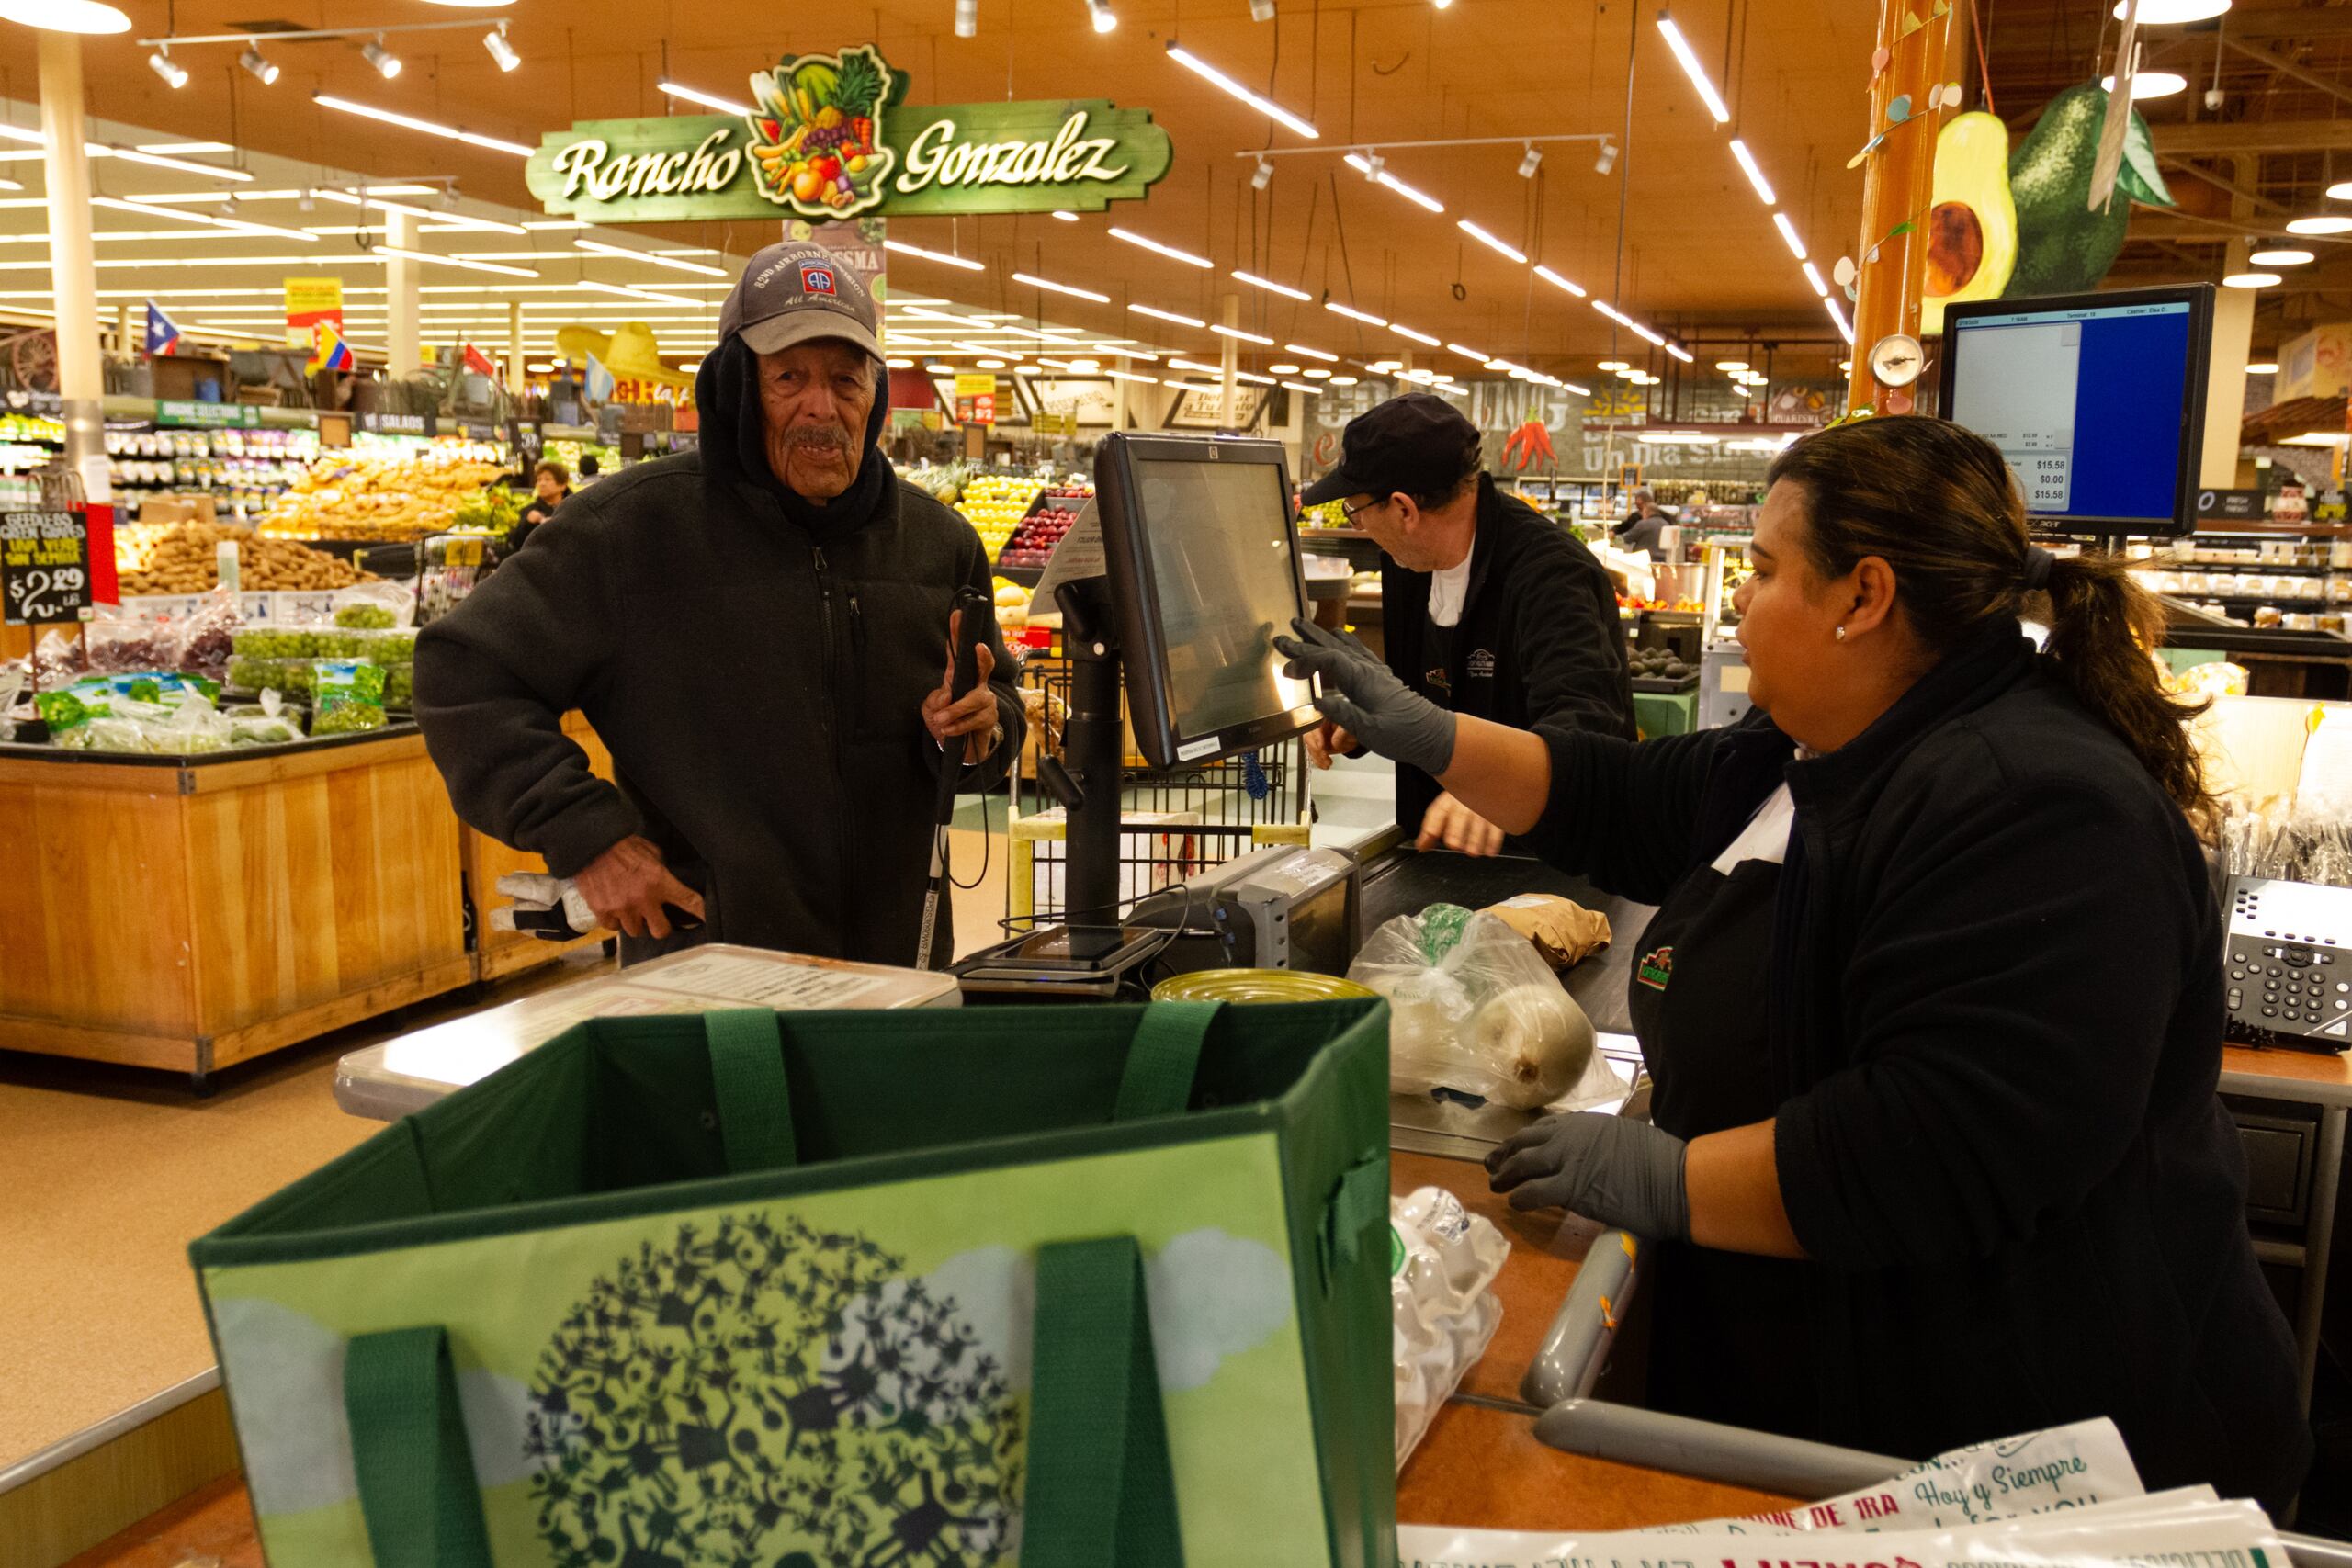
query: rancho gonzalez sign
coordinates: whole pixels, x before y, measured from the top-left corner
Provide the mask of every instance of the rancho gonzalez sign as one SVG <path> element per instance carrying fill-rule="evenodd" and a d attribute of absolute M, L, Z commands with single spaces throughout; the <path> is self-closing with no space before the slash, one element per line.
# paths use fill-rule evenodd
<path fill-rule="evenodd" d="M 872 46 L 857 46 L 836 54 L 794 57 L 750 77 L 755 111 L 743 117 L 690 116 L 577 122 L 570 130 L 547 134 L 526 167 L 526 182 L 548 211 L 598 221 L 634 222 L 797 217 L 811 220 L 1103 208 L 1113 200 L 1141 198 L 1170 165 L 1170 141 L 1145 110 L 1114 108 L 1107 100 L 1037 101 L 955 106 L 906 106 L 907 75 L 892 69 Z"/>

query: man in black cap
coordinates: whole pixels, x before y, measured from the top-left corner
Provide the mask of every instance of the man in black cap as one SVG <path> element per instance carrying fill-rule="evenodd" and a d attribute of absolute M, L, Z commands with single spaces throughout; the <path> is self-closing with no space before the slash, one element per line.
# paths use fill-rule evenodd
<path fill-rule="evenodd" d="M 1339 500 L 1347 521 L 1383 547 L 1383 629 L 1386 663 L 1398 679 L 1446 709 L 1525 728 L 1545 724 L 1634 738 L 1627 660 L 1612 582 L 1577 537 L 1499 490 L 1482 470 L 1480 434 L 1464 415 L 1436 395 L 1416 392 L 1385 401 L 1348 423 L 1340 465 L 1303 492 L 1308 505 Z M 1449 795 L 1422 771 L 1400 764 L 1396 772 L 1397 823 L 1419 833 L 1419 845 L 1490 855 L 1502 850 L 1505 833 Z M 1311 761 L 1327 767 L 1331 752 L 1354 750 L 1354 739 L 1328 723 L 1307 739 Z"/>
<path fill-rule="evenodd" d="M 1017 752 L 1024 725 L 1011 660 L 992 633 L 977 652 L 982 681 L 963 701 L 951 701 L 952 601 L 959 586 L 989 592 L 990 563 L 968 522 L 899 479 L 876 446 L 888 412 L 875 305 L 863 284 L 821 246 L 786 243 L 756 254 L 722 308 L 719 344 L 697 373 L 700 450 L 631 467 L 567 502 L 564 527 L 541 530 L 462 604 L 419 637 L 416 715 L 462 818 L 573 879 L 600 920 L 621 931 L 627 962 L 701 939 L 902 964 L 917 953 L 939 768 L 960 767 L 965 788 L 987 787 Z M 578 707 L 612 753 L 617 784 L 598 778 L 560 725 Z"/>

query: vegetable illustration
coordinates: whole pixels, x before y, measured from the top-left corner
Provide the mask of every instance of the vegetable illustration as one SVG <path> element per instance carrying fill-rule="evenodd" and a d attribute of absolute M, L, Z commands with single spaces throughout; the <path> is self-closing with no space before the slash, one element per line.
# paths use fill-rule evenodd
<path fill-rule="evenodd" d="M 903 88 L 903 81 L 871 46 L 860 46 L 833 56 L 804 56 L 752 76 L 752 85 L 760 112 L 751 117 L 752 162 L 762 194 L 806 218 L 846 218 L 880 201 L 883 182 L 896 164 L 896 151 L 881 144 L 884 111 Z"/>
<path fill-rule="evenodd" d="M 1530 419 L 1514 429 L 1505 442 L 1504 457 L 1513 472 L 1523 472 L 1540 457 L 1544 464 L 1556 466 L 1556 458 L 1546 426 L 1541 421 Z"/>

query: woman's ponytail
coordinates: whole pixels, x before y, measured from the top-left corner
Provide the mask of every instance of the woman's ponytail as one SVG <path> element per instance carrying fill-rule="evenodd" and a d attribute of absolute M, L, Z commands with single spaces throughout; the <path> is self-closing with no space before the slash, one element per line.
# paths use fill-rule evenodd
<path fill-rule="evenodd" d="M 2078 699 L 2114 729 L 2182 809 L 2194 817 L 2211 803 L 2201 761 L 2185 723 L 2205 711 L 2211 703 L 2179 699 L 2163 690 L 2150 650 L 2161 642 L 2166 620 L 2160 604 L 2134 581 L 2121 558 L 2086 554 L 2051 562 L 2047 588 L 2051 607 L 2047 651 Z"/>

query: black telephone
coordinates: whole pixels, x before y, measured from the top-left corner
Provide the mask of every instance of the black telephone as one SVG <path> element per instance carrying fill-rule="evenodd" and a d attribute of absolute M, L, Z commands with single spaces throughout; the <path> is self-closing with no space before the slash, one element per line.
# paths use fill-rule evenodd
<path fill-rule="evenodd" d="M 2252 1043 L 2333 1053 L 2352 1047 L 2352 889 L 2241 875 L 2232 880 L 2224 954 L 2232 1039 Z"/>

